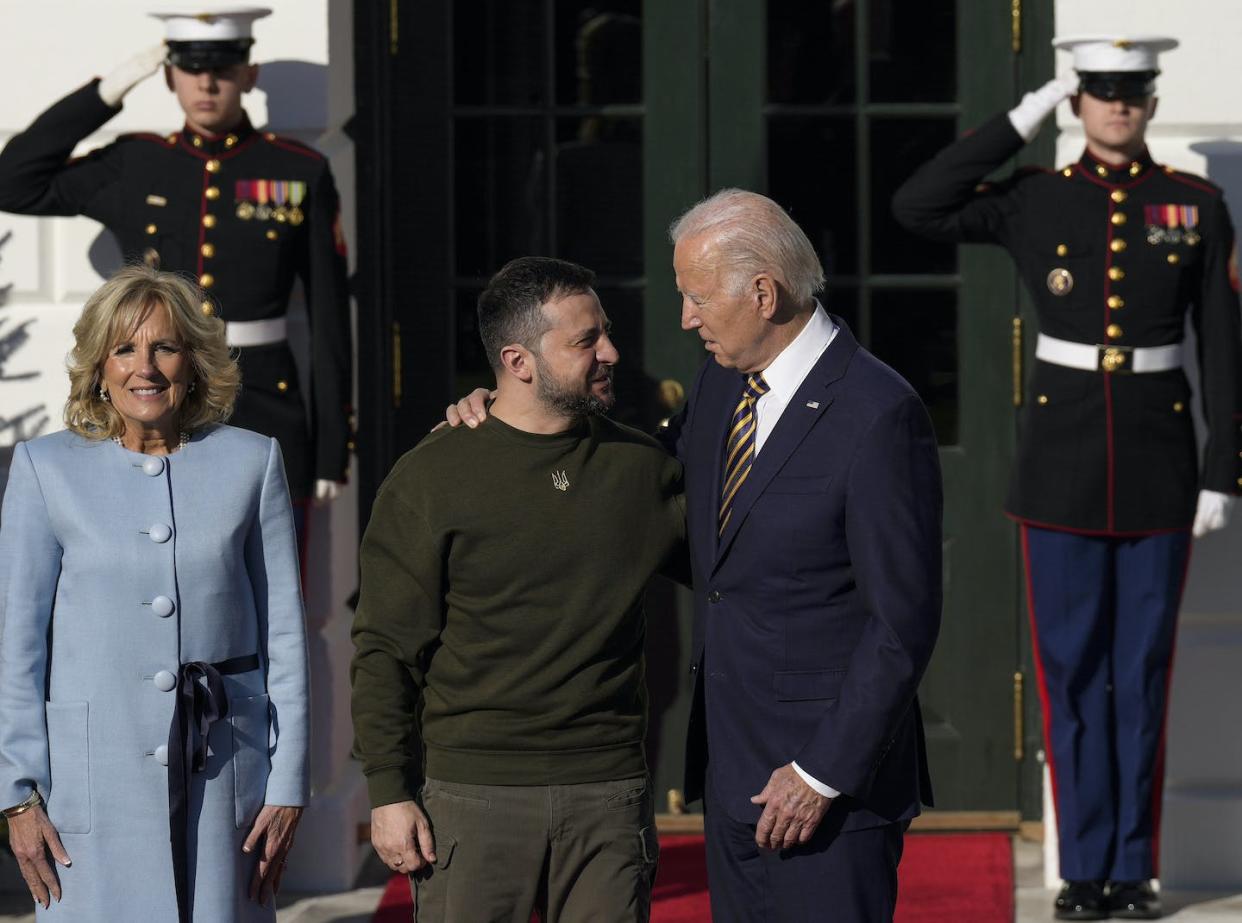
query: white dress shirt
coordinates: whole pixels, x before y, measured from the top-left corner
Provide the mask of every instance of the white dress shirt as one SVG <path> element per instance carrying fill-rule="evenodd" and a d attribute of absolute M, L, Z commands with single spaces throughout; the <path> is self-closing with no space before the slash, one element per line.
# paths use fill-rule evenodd
<path fill-rule="evenodd" d="M 803 329 L 762 373 L 769 390 L 756 403 L 755 456 L 759 454 L 788 404 L 838 332 L 838 328 L 817 300 L 813 314 Z M 814 778 L 793 762 L 792 768 L 815 791 L 828 798 L 835 798 L 841 795 L 839 791 Z"/>

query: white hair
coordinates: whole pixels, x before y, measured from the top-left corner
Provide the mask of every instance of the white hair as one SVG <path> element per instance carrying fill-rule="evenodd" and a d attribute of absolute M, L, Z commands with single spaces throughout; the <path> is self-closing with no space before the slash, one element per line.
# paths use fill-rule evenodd
<path fill-rule="evenodd" d="M 756 274 L 766 272 L 772 274 L 800 304 L 805 305 L 824 287 L 825 277 L 821 263 L 805 233 L 777 203 L 763 195 L 736 188 L 725 188 L 698 203 L 673 222 L 668 231 L 673 243 L 708 232 L 712 233 L 719 265 L 737 292 Z"/>

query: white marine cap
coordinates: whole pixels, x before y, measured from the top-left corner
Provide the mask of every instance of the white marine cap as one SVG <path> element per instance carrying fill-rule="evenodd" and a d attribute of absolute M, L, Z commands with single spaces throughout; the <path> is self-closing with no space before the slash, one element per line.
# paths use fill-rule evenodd
<path fill-rule="evenodd" d="M 271 8 L 248 6 L 229 6 L 209 7 L 201 4 L 197 6 L 187 5 L 178 9 L 149 13 L 153 17 L 165 22 L 165 40 L 172 42 L 233 41 L 252 39 L 252 23 L 271 14 Z"/>
<path fill-rule="evenodd" d="M 1078 35 L 1054 38 L 1052 44 L 1056 49 L 1070 51 L 1073 56 L 1073 68 L 1079 72 L 1159 72 L 1157 60 L 1159 53 L 1176 48 L 1179 43 L 1177 39 L 1163 36 L 1145 35 L 1122 36 L 1110 35 Z"/>

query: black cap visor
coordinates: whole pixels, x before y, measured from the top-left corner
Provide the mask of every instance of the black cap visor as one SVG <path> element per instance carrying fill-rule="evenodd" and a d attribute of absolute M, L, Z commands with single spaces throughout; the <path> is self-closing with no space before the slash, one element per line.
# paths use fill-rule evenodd
<path fill-rule="evenodd" d="M 1155 79 L 1160 71 L 1129 71 L 1125 72 L 1079 72 L 1081 80 L 1080 90 L 1102 100 L 1135 99 L 1152 96 L 1155 91 Z"/>
<path fill-rule="evenodd" d="M 192 73 L 228 68 L 234 65 L 248 63 L 253 38 L 221 41 L 168 41 L 167 45 L 169 50 L 168 63 L 182 70 Z"/>

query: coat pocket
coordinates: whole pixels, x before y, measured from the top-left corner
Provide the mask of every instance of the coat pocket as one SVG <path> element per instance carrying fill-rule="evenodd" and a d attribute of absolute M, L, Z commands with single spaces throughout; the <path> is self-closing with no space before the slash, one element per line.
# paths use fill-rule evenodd
<path fill-rule="evenodd" d="M 798 701 L 835 699 L 838 695 L 846 673 L 844 669 L 814 671 L 776 671 L 773 675 L 773 688 L 777 701 Z"/>
<path fill-rule="evenodd" d="M 91 827 L 91 804 L 89 759 L 88 702 L 46 702 L 46 713 L 51 785 L 47 799 L 47 813 L 50 821 L 60 833 L 77 834 L 89 834 Z"/>
<path fill-rule="evenodd" d="M 233 751 L 235 822 L 238 829 L 246 828 L 252 824 L 264 803 L 270 764 L 269 735 L 269 696 L 264 694 L 250 697 L 229 698 L 229 712 L 233 735 Z"/>

